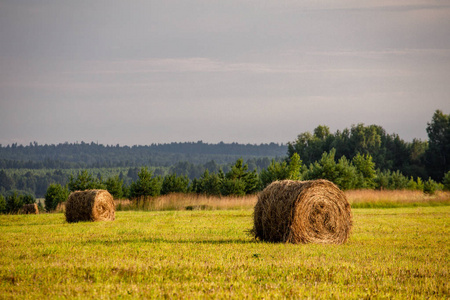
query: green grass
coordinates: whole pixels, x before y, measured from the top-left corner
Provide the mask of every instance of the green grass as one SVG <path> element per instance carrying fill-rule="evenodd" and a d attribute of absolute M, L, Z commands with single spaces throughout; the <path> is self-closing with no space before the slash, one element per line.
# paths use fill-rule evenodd
<path fill-rule="evenodd" d="M 354 298 L 449 299 L 450 206 L 430 207 L 383 209 L 354 209 L 354 229 L 350 239 L 345 245 L 306 245 L 274 244 L 254 241 L 247 232 L 252 226 L 252 210 L 172 211 L 141 212 L 135 211 L 117 212 L 117 221 L 105 222 L 66 224 L 63 214 L 21 215 L 0 215 L 0 298 L 28 298 L 32 299 L 57 298 L 231 298 L 338 298 L 343 299 Z"/>
<path fill-rule="evenodd" d="M 417 207 L 423 207 L 432 206 L 430 207 L 439 206 L 450 206 L 450 200 L 446 199 L 445 201 L 434 201 L 412 202 L 395 202 L 387 200 L 385 201 L 364 202 L 358 203 L 352 203 L 351 205 L 352 209 L 361 208 L 394 208 Z"/>

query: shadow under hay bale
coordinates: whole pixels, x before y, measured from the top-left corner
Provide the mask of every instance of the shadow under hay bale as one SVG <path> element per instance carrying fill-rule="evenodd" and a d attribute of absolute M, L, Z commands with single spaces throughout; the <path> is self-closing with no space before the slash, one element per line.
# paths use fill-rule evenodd
<path fill-rule="evenodd" d="M 37 204 L 35 203 L 31 204 L 27 204 L 23 205 L 23 206 L 20 212 L 23 214 L 39 214 L 39 210 Z"/>
<path fill-rule="evenodd" d="M 352 215 L 351 208 L 344 193 L 332 182 L 326 180 L 300 181 L 285 180 L 273 182 L 260 193 L 254 211 L 254 227 L 251 232 L 257 239 L 270 242 L 308 243 L 339 244 L 346 242 L 350 234 L 352 226 Z"/>
<path fill-rule="evenodd" d="M 107 190 L 87 190 L 85 191 L 78 191 L 72 192 L 69 196 L 65 206 L 65 213 L 66 221 L 70 223 L 72 222 L 87 221 L 113 221 L 115 218 L 115 204 L 112 196 Z"/>

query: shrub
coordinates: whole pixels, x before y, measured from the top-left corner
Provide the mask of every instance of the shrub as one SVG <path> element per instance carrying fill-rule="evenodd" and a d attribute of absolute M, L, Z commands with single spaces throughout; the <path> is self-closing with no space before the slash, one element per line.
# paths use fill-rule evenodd
<path fill-rule="evenodd" d="M 136 198 L 148 196 L 159 196 L 161 189 L 161 177 L 153 177 L 152 171 L 150 171 L 145 167 L 140 170 L 138 174 L 138 180 L 134 182 L 130 185 L 130 198 Z"/>
<path fill-rule="evenodd" d="M 408 180 L 398 169 L 396 172 L 392 172 L 390 177 L 389 180 L 389 188 L 393 190 L 399 190 L 406 189 L 408 184 Z"/>
<path fill-rule="evenodd" d="M 279 180 L 287 179 L 289 176 L 289 169 L 286 162 L 276 162 L 273 158 L 271 162 L 271 164 L 266 168 L 268 169 L 263 169 L 260 173 L 260 179 L 262 187 L 264 188 L 274 181 Z"/>
<path fill-rule="evenodd" d="M 199 194 L 203 194 L 219 196 L 221 194 L 221 190 L 222 182 L 224 178 L 224 175 L 222 171 L 218 174 L 212 173 L 211 175 L 208 170 L 209 169 L 206 169 L 202 176 L 197 180 L 193 180 L 192 187 L 193 191 Z"/>
<path fill-rule="evenodd" d="M 288 168 L 288 179 L 293 180 L 301 180 L 301 175 L 302 161 L 298 153 L 294 153 L 290 158 L 290 160 Z"/>
<path fill-rule="evenodd" d="M 3 195 L 0 195 L 0 213 L 5 213 L 6 211 L 6 201 Z"/>
<path fill-rule="evenodd" d="M 448 173 L 445 173 L 443 180 L 443 189 L 449 191 L 450 191 L 450 171 L 446 172 Z"/>
<path fill-rule="evenodd" d="M 341 189 L 346 190 L 354 189 L 356 187 L 357 179 L 357 171 L 356 169 L 349 160 L 347 160 L 345 156 L 343 156 L 338 160 L 340 161 L 336 164 L 336 168 L 338 175 L 334 182 L 338 185 Z"/>
<path fill-rule="evenodd" d="M 343 155 L 337 164 L 335 158 L 335 154 L 336 150 L 334 148 L 328 153 L 324 152 L 320 160 L 315 162 L 316 163 L 311 164 L 309 168 L 305 174 L 305 179 L 309 180 L 322 179 L 326 179 L 338 185 L 340 189 L 346 190 L 354 188 L 357 180 L 357 173 L 356 169 L 351 162 L 346 159 Z"/>
<path fill-rule="evenodd" d="M 372 160 L 372 156 L 368 154 L 362 155 L 359 152 L 352 160 L 353 163 L 358 173 L 356 187 L 359 188 L 364 188 L 373 189 L 375 186 L 375 182 L 374 180 L 376 176 L 375 164 Z"/>
<path fill-rule="evenodd" d="M 110 194 L 115 198 L 113 199 L 119 199 L 123 197 L 124 196 L 123 185 L 123 179 L 120 179 L 118 175 L 117 176 L 108 178 L 105 183 L 106 187 L 106 188 Z"/>
<path fill-rule="evenodd" d="M 43 212 L 45 210 L 43 205 L 41 201 L 39 199 L 38 204 L 37 202 L 39 212 Z"/>
<path fill-rule="evenodd" d="M 50 184 L 45 195 L 45 209 L 49 212 L 54 210 L 57 208 L 58 204 L 66 201 L 69 195 L 69 191 L 67 187 L 64 187 L 59 184 Z"/>
<path fill-rule="evenodd" d="M 232 195 L 240 196 L 244 196 L 246 193 L 246 184 L 243 180 L 239 179 L 233 179 L 227 178 L 222 182 L 221 189 L 221 194 L 225 196 Z"/>
<path fill-rule="evenodd" d="M 417 179 L 417 190 L 419 190 L 423 191 L 424 187 L 424 184 L 421 178 L 419 176 Z"/>
<path fill-rule="evenodd" d="M 250 194 L 256 192 L 259 188 L 259 180 L 255 169 L 254 171 L 248 171 L 248 165 L 243 163 L 243 159 L 241 158 L 236 161 L 236 162 L 226 174 L 225 179 L 222 183 L 222 189 L 227 192 L 221 194 L 226 195 L 232 195 L 234 190 L 235 191 L 234 195 L 242 195 L 240 190 L 242 184 L 243 186 L 244 192 L 243 194 Z M 235 181 L 235 183 L 230 183 L 230 181 Z M 225 188 L 224 185 L 228 185 Z"/>
<path fill-rule="evenodd" d="M 189 184 L 189 180 L 187 176 L 177 176 L 176 174 L 172 174 L 164 177 L 162 184 L 161 190 L 161 194 L 163 195 L 171 193 L 186 193 L 188 192 Z"/>
<path fill-rule="evenodd" d="M 431 195 L 435 193 L 439 188 L 438 184 L 430 177 L 427 181 L 424 182 L 424 186 L 423 191 L 424 193 L 429 194 Z"/>
<path fill-rule="evenodd" d="M 6 197 L 6 212 L 9 213 L 18 213 L 21 208 L 22 208 L 23 204 L 23 200 L 21 196 L 15 191 L 13 193 Z"/>
<path fill-rule="evenodd" d="M 95 178 L 86 170 L 81 171 L 83 172 L 78 173 L 76 179 L 71 173 L 69 180 L 68 186 L 69 190 L 73 192 L 76 191 L 82 191 L 90 189 L 104 189 L 105 185 L 102 183 L 101 179 Z"/>
<path fill-rule="evenodd" d="M 20 197 L 22 197 L 22 201 L 24 205 L 27 204 L 33 204 L 37 201 L 36 200 L 32 195 L 27 194 L 22 196 Z"/>
<path fill-rule="evenodd" d="M 413 177 L 411 175 L 410 179 L 407 184 L 407 189 L 410 190 L 417 190 L 418 185 L 417 184 Z"/>
<path fill-rule="evenodd" d="M 389 180 L 390 172 L 388 171 L 383 172 L 378 169 L 376 173 L 376 177 L 374 179 L 375 184 L 375 188 L 380 190 L 389 189 Z"/>

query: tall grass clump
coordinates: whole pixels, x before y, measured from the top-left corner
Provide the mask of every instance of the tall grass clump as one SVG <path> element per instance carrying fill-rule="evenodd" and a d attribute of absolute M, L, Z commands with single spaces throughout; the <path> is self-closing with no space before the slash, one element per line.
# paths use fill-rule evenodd
<path fill-rule="evenodd" d="M 215 196 L 196 194 L 170 193 L 172 194 L 163 195 L 156 197 L 138 197 L 131 200 L 125 199 L 115 200 L 116 206 L 116 210 L 121 211 L 127 211 L 131 210 L 140 211 L 154 211 L 177 210 L 215 210 L 238 209 L 245 209 L 252 208 L 255 204 L 257 199 L 256 195 L 240 196 Z"/>
<path fill-rule="evenodd" d="M 377 190 L 350 190 L 345 192 L 348 200 L 353 208 L 386 208 L 405 207 L 428 206 L 433 206 L 450 205 L 450 192 L 446 192 L 438 191 L 433 194 L 428 194 L 421 191 L 405 190 L 385 190 L 381 191 Z"/>
<path fill-rule="evenodd" d="M 257 201 L 258 194 L 242 196 L 218 196 L 190 193 L 192 194 L 176 193 L 172 193 L 155 197 L 139 197 L 132 200 L 126 199 L 115 199 L 115 206 L 117 211 L 157 211 L 180 210 L 216 210 L 239 209 L 253 209 Z M 352 208 L 385 208 L 406 207 L 429 206 L 441 206 L 450 205 L 450 191 L 438 191 L 432 195 L 426 194 L 420 191 L 402 190 L 351 190 L 343 192 Z M 64 211 L 63 206 L 55 211 Z"/>

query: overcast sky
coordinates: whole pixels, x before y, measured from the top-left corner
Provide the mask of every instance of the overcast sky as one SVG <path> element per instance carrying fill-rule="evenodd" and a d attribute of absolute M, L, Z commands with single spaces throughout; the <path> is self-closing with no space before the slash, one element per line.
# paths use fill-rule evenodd
<path fill-rule="evenodd" d="M 299 133 L 312 130 L 319 125 L 328 125 L 332 133 L 358 123 L 381 125 L 389 133 L 396 133 L 409 142 L 415 137 L 427 141 L 426 127 L 436 109 L 450 114 L 450 1 L 428 0 L 365 1 L 359 0 L 308 1 L 280 0 L 189 0 L 66 1 L 62 0 L 0 0 L 0 143 L 5 145 L 13 143 L 26 144 L 34 141 L 43 144 L 83 141 L 127 145 L 188 141 L 258 143 L 294 141 Z"/>

